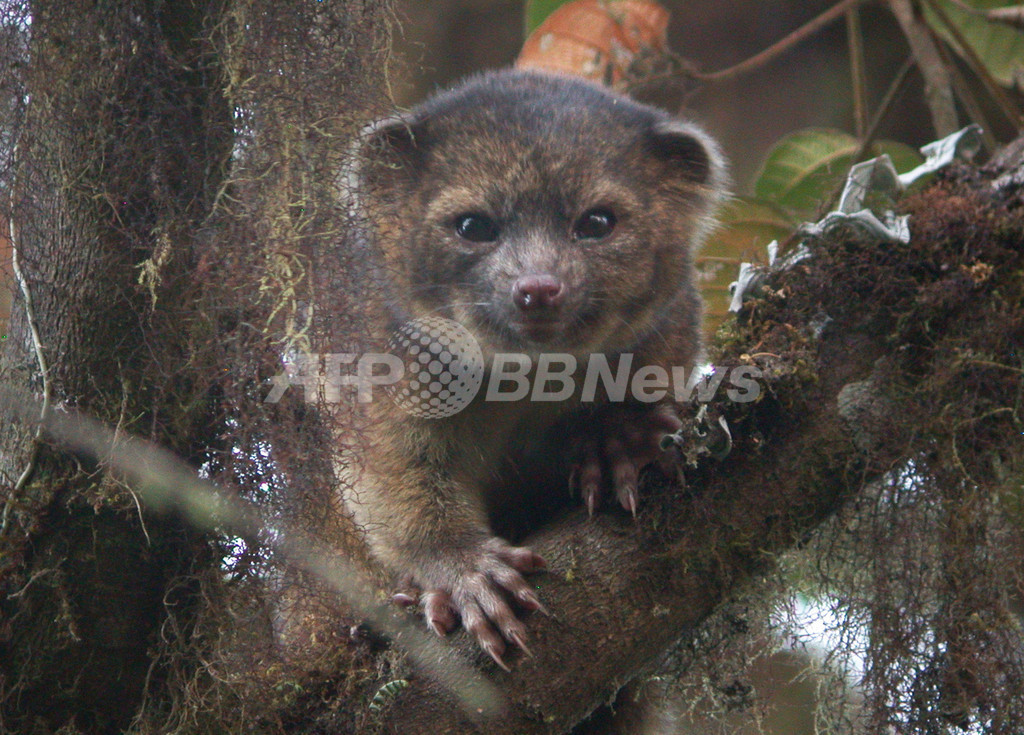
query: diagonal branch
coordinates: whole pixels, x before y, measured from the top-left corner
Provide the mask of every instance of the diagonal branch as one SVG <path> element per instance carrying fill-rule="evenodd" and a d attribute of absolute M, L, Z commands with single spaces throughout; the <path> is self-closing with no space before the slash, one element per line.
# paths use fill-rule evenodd
<path fill-rule="evenodd" d="M 390 712 L 389 731 L 408 733 L 533 733 L 566 731 L 611 697 L 621 685 L 644 672 L 685 631 L 692 630 L 751 576 L 765 570 L 775 556 L 797 544 L 860 489 L 865 478 L 882 473 L 896 457 L 895 449 L 865 456 L 850 430 L 840 396 L 845 385 L 868 378 L 887 349 L 880 336 L 851 323 L 827 332 L 822 339 L 807 345 L 803 339 L 820 308 L 830 312 L 828 278 L 813 291 L 804 273 L 786 273 L 777 285 L 804 293 L 803 322 L 789 321 L 789 329 L 779 331 L 768 317 L 761 327 L 758 363 L 773 377 L 766 385 L 766 398 L 747 414 L 723 401 L 711 409 L 728 414 L 735 447 L 724 463 L 701 465 L 692 475 L 688 492 L 668 490 L 647 501 L 635 526 L 629 518 L 607 514 L 589 520 L 580 509 L 528 542 L 549 561 L 551 571 L 535 580 L 553 617 L 530 620 L 532 659 L 518 659 L 510 676 L 487 665 L 492 683 L 508 693 L 512 706 L 501 719 L 475 722 L 464 716 L 440 687 L 424 680 L 417 681 Z M 462 656 L 482 662 L 475 645 L 460 633 L 452 642 Z M 894 434 L 887 447 L 900 446 Z"/>
<path fill-rule="evenodd" d="M 953 93 L 952 80 L 928 27 L 918 13 L 913 0 L 890 0 L 889 7 L 899 23 L 925 81 L 925 98 L 931 113 L 933 126 L 938 137 L 943 137 L 957 131 L 959 124 Z"/>

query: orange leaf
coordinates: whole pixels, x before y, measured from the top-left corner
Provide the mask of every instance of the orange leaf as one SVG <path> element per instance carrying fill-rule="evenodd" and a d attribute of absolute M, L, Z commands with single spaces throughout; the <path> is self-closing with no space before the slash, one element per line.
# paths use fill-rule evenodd
<path fill-rule="evenodd" d="M 620 81 L 636 55 L 646 49 L 665 50 L 669 12 L 654 0 L 578 0 L 561 6 L 539 25 L 526 41 L 514 66 L 521 68 L 531 68 L 586 77 L 610 85 Z"/>

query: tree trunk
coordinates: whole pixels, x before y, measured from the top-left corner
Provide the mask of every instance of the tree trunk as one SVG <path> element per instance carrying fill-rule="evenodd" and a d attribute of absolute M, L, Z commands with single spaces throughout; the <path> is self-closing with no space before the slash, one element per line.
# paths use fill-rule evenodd
<path fill-rule="evenodd" d="M 119 435 L 147 438 L 240 492 L 266 493 L 290 466 L 278 460 L 274 472 L 238 445 L 263 446 L 279 427 L 275 448 L 320 441 L 306 410 L 262 410 L 263 378 L 279 370 L 282 303 L 295 312 L 299 288 L 312 290 L 311 278 L 289 279 L 273 269 L 312 241 L 329 242 L 311 223 L 335 215 L 329 226 L 335 246 L 341 241 L 335 180 L 352 131 L 382 109 L 388 3 L 357 0 L 341 3 L 134 0 L 85 4 L 69 0 L 10 3 L 4 10 L 4 162 L 0 213 L 13 224 L 13 247 L 2 241 L 3 272 L 20 273 L 9 330 L 0 346 L 0 376 L 6 384 L 32 392 L 51 411 L 77 410 L 102 420 Z M 216 719 L 200 694 L 220 683 L 209 638 L 261 631 L 271 615 L 256 601 L 242 616 L 211 616 L 228 557 L 238 566 L 264 564 L 257 552 L 231 553 L 245 542 L 199 534 L 180 518 L 152 513 L 102 457 L 70 454 L 8 416 L 0 424 L 0 481 L 3 519 L 0 538 L 0 731 L 112 732 L 182 727 Z M 293 479 L 311 483 L 286 501 L 275 496 L 275 510 L 310 508 L 321 526 L 330 483 L 312 476 L 327 460 L 294 465 Z M 251 423 L 239 416 L 246 399 L 256 405 Z M 225 711 L 245 706 L 229 696 Z"/>
<path fill-rule="evenodd" d="M 11 337 L 2 348 L 5 377 L 41 394 L 45 387 L 53 407 L 74 406 L 126 431 L 150 437 L 187 456 L 202 439 L 203 405 L 190 391 L 182 373 L 181 333 L 172 330 L 189 292 L 188 272 L 196 258 L 194 233 L 211 205 L 231 143 L 231 115 L 217 81 L 222 73 L 210 60 L 209 24 L 219 3 L 104 3 L 85 13 L 78 3 L 39 2 L 32 5 L 31 41 L 23 91 L 29 100 L 7 175 L 17 260 L 34 308 L 28 314 L 23 296 L 15 302 Z M 0 459 L 8 492 L 3 539 L 3 645 L 0 661 L 15 695 L 5 699 L 4 725 L 55 729 L 70 721 L 83 730 L 112 731 L 128 727 L 148 686 L 161 677 L 150 654 L 168 606 L 192 606 L 189 587 L 168 588 L 169 581 L 191 568 L 200 549 L 193 534 L 176 519 L 144 517 L 129 491 L 104 474 L 94 458 L 75 458 L 45 445 L 35 453 L 32 427 L 7 429 Z M 140 283 L 141 270 L 156 263 L 159 282 Z M 149 378 L 157 367 L 168 379 L 160 385 Z"/>

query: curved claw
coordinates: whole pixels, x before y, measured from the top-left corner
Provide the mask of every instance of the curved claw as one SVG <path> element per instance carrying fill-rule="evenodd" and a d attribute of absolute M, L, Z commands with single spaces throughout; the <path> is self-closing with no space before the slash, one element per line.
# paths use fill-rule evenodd
<path fill-rule="evenodd" d="M 442 638 L 456 627 L 456 619 L 453 610 L 450 596 L 442 590 L 431 590 L 423 595 L 423 610 L 429 628 Z"/>
<path fill-rule="evenodd" d="M 403 607 L 408 607 L 417 603 L 417 598 L 410 594 L 402 592 L 393 593 L 391 600 L 395 603 Z"/>
<path fill-rule="evenodd" d="M 459 620 L 480 646 L 504 671 L 511 671 L 504 659 L 508 643 L 516 646 L 528 656 L 534 656 L 527 643 L 527 632 L 516 611 L 539 610 L 548 615 L 533 589 L 522 575 L 546 569 L 547 564 L 543 557 L 524 547 L 515 547 L 496 537 L 491 537 L 470 551 L 460 550 L 461 563 L 453 568 L 444 569 L 432 583 L 415 586 L 428 627 L 441 637 L 455 629 Z M 406 603 L 415 598 L 403 592 L 395 596 Z"/>
<path fill-rule="evenodd" d="M 524 652 L 524 654 L 530 658 L 534 658 L 534 655 L 526 643 L 524 636 L 517 632 L 510 633 L 510 640 Z"/>
<path fill-rule="evenodd" d="M 598 421 L 594 433 L 579 440 L 577 462 L 573 465 L 570 480 L 571 486 L 579 488 L 588 513 L 592 517 L 604 494 L 613 494 L 619 504 L 636 519 L 639 506 L 639 495 L 638 491 L 640 470 L 653 463 L 668 476 L 675 476 L 678 469 L 675 455 L 664 451 L 662 440 L 680 428 L 683 424 L 672 405 L 661 405 L 644 411 L 610 408 Z"/>
<path fill-rule="evenodd" d="M 481 644 L 484 650 L 498 665 L 501 668 L 507 673 L 511 673 L 511 669 L 503 660 L 499 652 L 489 645 Z"/>

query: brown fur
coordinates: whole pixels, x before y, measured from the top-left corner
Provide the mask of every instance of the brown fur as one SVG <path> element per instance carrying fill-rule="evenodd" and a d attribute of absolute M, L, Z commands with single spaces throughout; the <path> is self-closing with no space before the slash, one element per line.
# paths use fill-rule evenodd
<path fill-rule="evenodd" d="M 722 194 L 724 173 L 715 145 L 699 129 L 583 81 L 535 73 L 501 72 L 477 77 L 402 116 L 373 125 L 364 136 L 356 180 L 359 212 L 367 224 L 366 258 L 372 332 L 383 340 L 402 323 L 425 316 L 442 316 L 462 324 L 476 336 L 488 364 L 495 353 L 570 353 L 580 359 L 577 389 L 588 355 L 634 353 L 633 365 L 692 366 L 699 351 L 700 302 L 694 285 L 692 255 Z M 359 461 L 361 474 L 347 503 L 366 530 L 374 553 L 393 570 L 409 574 L 424 593 L 428 622 L 441 633 L 452 628 L 457 614 L 499 662 L 505 639 L 522 645 L 525 632 L 508 603 L 510 598 L 526 609 L 540 605 L 517 574 L 541 567 L 541 559 L 494 538 L 492 527 L 509 528 L 504 518 L 543 501 L 535 467 L 567 467 L 575 460 L 591 504 L 601 467 L 613 475 L 599 483 L 617 485 L 624 464 L 614 437 L 600 434 L 653 409 L 642 404 L 597 408 L 578 403 L 485 402 L 484 389 L 464 411 L 445 419 L 416 419 L 379 394 L 368 407 L 368 454 Z M 541 328 L 512 299 L 523 277 L 542 273 L 563 285 L 558 306 L 544 311 Z M 500 236 L 491 242 L 468 242 L 456 233 L 453 222 L 466 213 L 484 213 L 499 225 Z M 606 238 L 581 239 L 572 233 L 582 214 L 598 207 L 615 214 L 614 228 Z M 591 456 L 569 456 L 573 448 Z"/>

